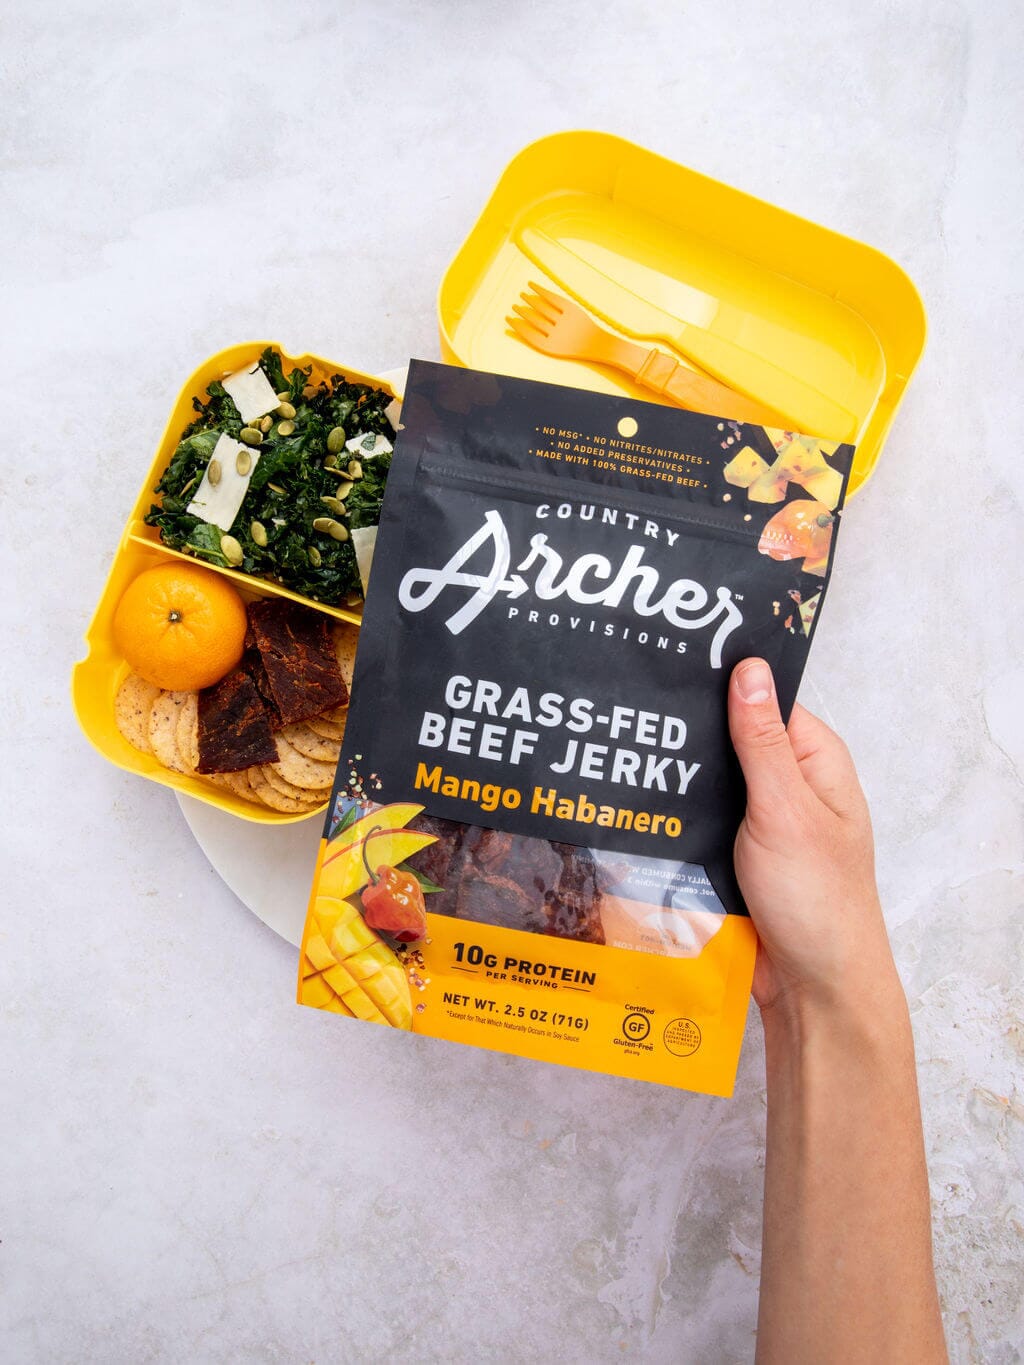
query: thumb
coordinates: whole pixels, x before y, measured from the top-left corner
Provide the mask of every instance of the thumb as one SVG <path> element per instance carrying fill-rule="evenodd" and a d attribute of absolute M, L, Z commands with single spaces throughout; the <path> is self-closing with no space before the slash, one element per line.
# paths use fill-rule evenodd
<path fill-rule="evenodd" d="M 742 661 L 733 671 L 728 692 L 729 731 L 746 781 L 749 807 L 765 809 L 773 808 L 804 784 L 789 737 L 781 717 L 771 669 L 763 659 L 753 658 Z"/>

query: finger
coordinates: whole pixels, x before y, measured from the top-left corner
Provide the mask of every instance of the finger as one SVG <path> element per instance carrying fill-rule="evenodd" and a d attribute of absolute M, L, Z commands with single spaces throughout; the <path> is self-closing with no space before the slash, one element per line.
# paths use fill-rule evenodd
<path fill-rule="evenodd" d="M 735 668 L 730 681 L 728 703 L 730 734 L 746 780 L 749 807 L 770 809 L 788 797 L 796 797 L 804 785 L 788 734 L 781 718 L 770 666 L 763 659 L 746 659 Z"/>
<path fill-rule="evenodd" d="M 863 809 L 864 800 L 853 761 L 845 744 L 825 723 L 797 703 L 790 717 L 788 729 L 792 750 L 801 774 L 815 796 L 838 815 L 845 817 L 859 813 Z"/>

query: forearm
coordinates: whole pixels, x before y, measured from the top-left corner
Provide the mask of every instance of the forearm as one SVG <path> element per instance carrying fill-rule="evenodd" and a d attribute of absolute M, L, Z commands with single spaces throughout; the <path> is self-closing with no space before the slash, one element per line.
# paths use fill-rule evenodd
<path fill-rule="evenodd" d="M 851 1362 L 932 1364 L 946 1359 L 932 1266 L 929 1198 L 909 1015 L 894 971 L 825 1006 L 780 1002 L 765 1014 L 768 1116 L 762 1280 L 757 1359 L 760 1365 Z"/>

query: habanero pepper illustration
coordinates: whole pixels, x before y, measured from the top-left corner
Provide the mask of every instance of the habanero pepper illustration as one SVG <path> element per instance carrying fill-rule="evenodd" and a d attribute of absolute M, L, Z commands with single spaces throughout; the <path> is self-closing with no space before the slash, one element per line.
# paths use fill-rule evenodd
<path fill-rule="evenodd" d="M 364 857 L 366 840 L 373 839 L 380 856 L 379 867 L 405 875 L 397 864 L 435 841 L 433 837 L 404 829 L 404 822 L 422 811 L 419 805 L 395 804 L 378 808 L 347 827 L 324 846 L 302 946 L 297 997 L 301 1004 L 402 1029 L 412 1029 L 412 1003 L 408 975 L 396 952 L 367 921 L 358 904 L 358 895 L 374 881 Z"/>
<path fill-rule="evenodd" d="M 388 832 L 381 827 L 373 827 L 362 841 L 363 863 L 371 882 L 362 891 L 361 897 L 365 922 L 373 929 L 386 933 L 400 943 L 412 943 L 426 935 L 426 911 L 423 891 L 416 877 L 411 872 L 381 863 L 373 873 L 367 857 L 367 847 L 374 836 Z"/>
<path fill-rule="evenodd" d="M 802 571 L 822 577 L 826 574 L 831 543 L 834 516 L 823 504 L 813 499 L 799 498 L 789 502 L 770 518 L 764 527 L 758 545 L 758 552 L 776 560 L 803 560 Z"/>
<path fill-rule="evenodd" d="M 369 880 L 363 861 L 363 843 L 370 830 L 379 827 L 381 832 L 374 836 L 374 856 L 384 865 L 397 866 L 434 841 L 435 836 L 407 829 L 405 825 L 423 810 L 422 805 L 394 803 L 372 810 L 330 839 L 322 853 L 316 892 L 342 899 L 352 896 L 366 885 Z"/>

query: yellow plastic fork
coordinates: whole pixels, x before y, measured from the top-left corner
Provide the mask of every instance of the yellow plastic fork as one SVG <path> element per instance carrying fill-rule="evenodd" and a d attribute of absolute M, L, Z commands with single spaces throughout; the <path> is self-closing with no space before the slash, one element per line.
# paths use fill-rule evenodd
<path fill-rule="evenodd" d="M 790 424 L 783 415 L 684 365 L 657 348 L 649 349 L 608 333 L 575 303 L 531 281 L 528 292 L 521 293 L 522 304 L 513 305 L 514 316 L 505 320 L 518 338 L 545 354 L 609 366 L 625 372 L 635 381 L 663 399 L 684 408 L 730 419 L 786 428 Z"/>

